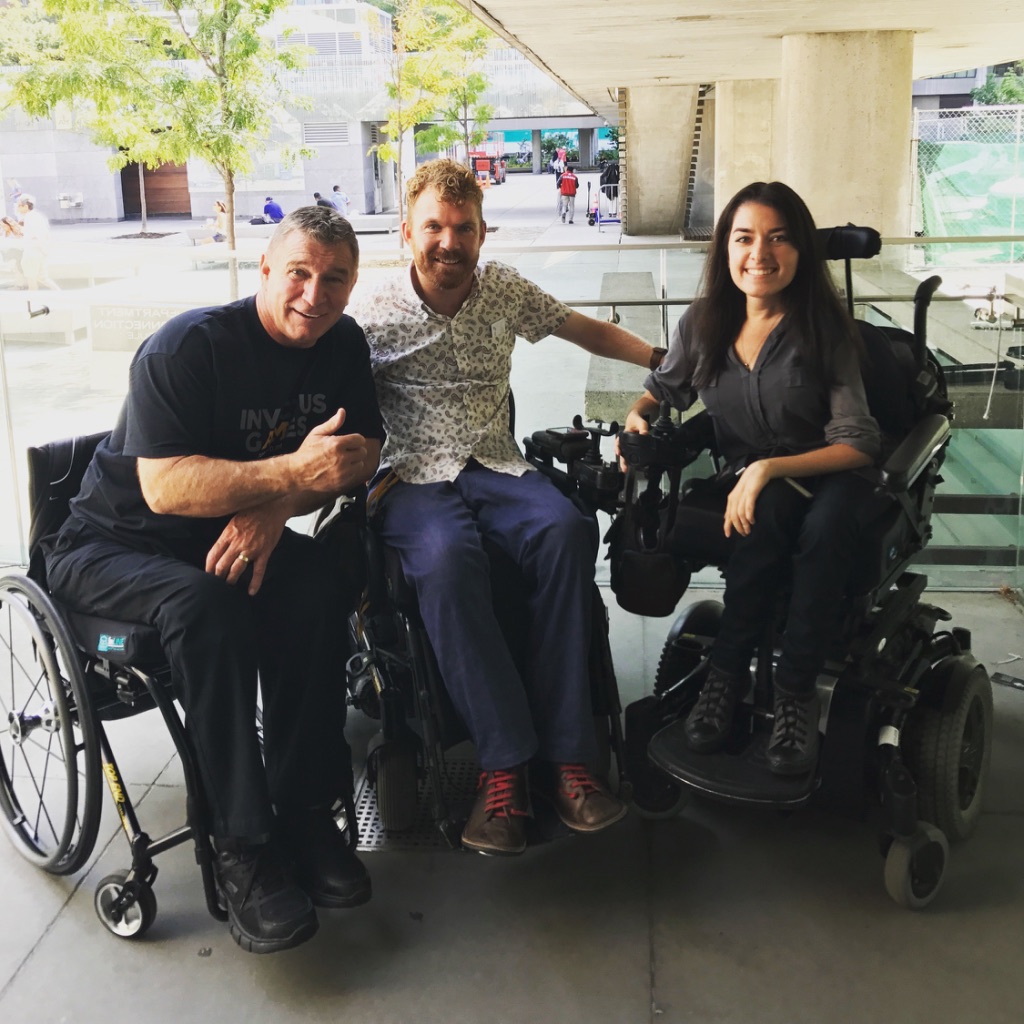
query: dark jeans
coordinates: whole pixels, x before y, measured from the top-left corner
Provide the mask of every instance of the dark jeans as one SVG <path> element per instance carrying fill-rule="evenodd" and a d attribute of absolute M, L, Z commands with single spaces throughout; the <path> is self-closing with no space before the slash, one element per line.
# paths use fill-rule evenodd
<path fill-rule="evenodd" d="M 884 507 L 871 482 L 855 472 L 845 471 L 797 481 L 814 493 L 809 500 L 783 479 L 772 480 L 757 497 L 754 523 L 748 536 L 735 535 L 725 573 L 725 608 L 711 654 L 712 664 L 733 676 L 747 673 L 754 653 L 772 619 L 780 590 L 789 582 L 792 590 L 775 678 L 776 692 L 792 695 L 809 695 L 837 631 L 842 602 L 865 524 L 873 520 Z"/>
<path fill-rule="evenodd" d="M 64 527 L 46 564 L 53 596 L 75 610 L 154 626 L 160 633 L 210 806 L 214 836 L 262 840 L 272 832 L 274 810 L 330 804 L 351 786 L 350 754 L 343 735 L 345 708 L 343 672 L 347 646 L 345 616 L 336 575 L 318 542 L 286 530 L 271 557 L 260 593 L 250 598 L 242 584 L 232 586 L 203 570 L 200 561 L 206 554 L 197 550 L 190 561 L 126 547 L 71 520 Z M 255 722 L 258 674 L 263 706 L 265 766 L 258 746 Z"/>
<path fill-rule="evenodd" d="M 593 524 L 543 476 L 534 470 L 518 477 L 495 472 L 471 462 L 453 482 L 429 484 L 396 483 L 384 494 L 381 530 L 384 541 L 398 550 L 405 575 L 417 592 L 420 611 L 447 689 L 476 746 L 481 767 L 490 770 L 515 766 L 535 756 L 559 763 L 590 762 L 595 752 L 588 668 L 591 602 L 596 552 Z M 492 607 L 488 557 L 481 544 L 485 535 L 519 566 L 528 590 L 526 670 L 520 677 Z"/>

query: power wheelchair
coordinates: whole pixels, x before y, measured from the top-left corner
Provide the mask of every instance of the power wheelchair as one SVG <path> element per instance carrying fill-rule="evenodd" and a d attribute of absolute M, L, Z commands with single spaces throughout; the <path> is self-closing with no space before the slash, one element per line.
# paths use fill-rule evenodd
<path fill-rule="evenodd" d="M 102 782 L 106 782 L 131 850 L 131 867 L 104 877 L 95 888 L 94 907 L 103 925 L 117 937 L 133 939 L 144 935 L 157 917 L 155 856 L 192 839 L 207 908 L 217 920 L 228 921 L 215 881 L 207 804 L 191 743 L 175 701 L 171 673 L 156 628 L 78 613 L 60 605 L 48 593 L 42 542 L 63 524 L 93 453 L 106 434 L 100 433 L 28 449 L 30 514 L 28 574 L 6 573 L 0 579 L 0 824 L 20 854 L 36 866 L 56 875 L 70 875 L 84 867 L 94 848 L 100 823 Z M 186 789 L 186 823 L 161 837 L 152 837 L 142 829 L 103 725 L 154 708 L 159 709 L 181 761 Z M 349 844 L 356 846 L 355 819 L 350 797 L 342 801 Z M 262 738 L 259 708 L 255 725 Z"/>
<path fill-rule="evenodd" d="M 420 615 L 415 591 L 404 577 L 397 552 L 385 545 L 374 528 L 372 514 L 369 525 L 361 529 L 366 556 L 367 582 L 361 602 L 348 623 L 353 653 L 345 667 L 350 705 L 381 724 L 368 746 L 366 781 L 373 793 L 380 828 L 392 838 L 424 828 L 437 830 L 447 847 L 459 849 L 462 830 L 474 793 L 460 777 L 461 759 L 456 749 L 469 739 L 468 731 L 451 702 Z M 539 433 L 551 436 L 546 450 L 525 441 L 526 459 L 553 481 L 590 518 L 600 508 L 613 508 L 619 488 L 619 471 L 600 462 L 599 440 L 619 430 L 615 426 Z M 593 589 L 591 641 L 588 659 L 598 756 L 594 769 L 605 777 L 615 761 L 620 788 L 626 781 L 620 700 L 610 651 L 608 614 L 597 586 Z M 520 571 L 507 555 L 484 539 L 496 616 L 517 667 L 523 672 L 528 641 L 525 616 L 528 593 Z M 535 843 L 571 834 L 539 800 L 527 828 L 528 842 Z M 586 466 L 584 482 L 556 466 L 548 449 L 553 448 L 574 465 Z M 514 405 L 510 396 L 510 429 L 514 430 Z"/>
<path fill-rule="evenodd" d="M 725 749 L 715 754 L 693 754 L 684 742 L 685 719 L 707 675 L 709 654 L 723 607 L 717 600 L 696 601 L 679 613 L 664 642 L 652 693 L 625 709 L 626 758 L 635 808 L 649 817 L 673 816 L 692 791 L 726 803 L 791 810 L 816 801 L 862 816 L 878 801 L 885 888 L 899 905 L 918 910 L 932 901 L 941 886 L 951 842 L 968 838 L 978 823 L 991 752 L 992 696 L 988 673 L 972 654 L 969 630 L 937 628 L 951 615 L 922 599 L 927 577 L 908 568 L 931 536 L 930 517 L 953 416 L 940 368 L 926 349 L 926 310 L 940 279 L 932 276 L 917 288 L 913 333 L 857 322 L 868 354 L 863 374 L 870 407 L 884 431 L 902 439 L 878 471 L 877 493 L 886 497 L 885 509 L 867 529 L 855 574 L 847 589 L 845 621 L 817 685 L 822 704 L 822 747 L 817 769 L 807 776 L 781 777 L 768 773 L 765 750 L 772 723 L 772 674 L 785 624 L 785 598 L 755 657 L 753 694 L 742 704 Z M 620 450 L 628 465 L 626 497 L 613 528 L 612 580 L 620 605 L 642 614 L 671 615 L 694 570 L 725 565 L 730 551 L 721 530 L 721 509 L 708 507 L 696 467 L 715 463 L 714 441 L 706 412 L 677 426 L 665 406 L 648 435 L 620 434 Z M 821 232 L 827 258 L 846 260 L 847 294 L 852 314 L 850 259 L 875 256 L 881 245 L 876 231 L 851 227 Z"/>

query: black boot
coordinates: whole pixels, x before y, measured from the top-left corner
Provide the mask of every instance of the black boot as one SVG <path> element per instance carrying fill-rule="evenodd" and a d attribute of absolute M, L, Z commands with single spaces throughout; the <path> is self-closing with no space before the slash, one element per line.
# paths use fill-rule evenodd
<path fill-rule="evenodd" d="M 773 727 L 767 750 L 767 759 L 770 770 L 777 775 L 803 775 L 813 770 L 817 762 L 819 747 L 819 731 L 820 705 L 816 692 L 812 690 L 810 694 L 795 696 L 777 693 L 775 698 Z"/>
<path fill-rule="evenodd" d="M 734 676 L 725 673 L 712 666 L 696 703 L 686 720 L 685 733 L 688 748 L 699 753 L 713 753 L 723 746 L 731 730 L 736 707 L 749 688 L 749 674 Z"/>

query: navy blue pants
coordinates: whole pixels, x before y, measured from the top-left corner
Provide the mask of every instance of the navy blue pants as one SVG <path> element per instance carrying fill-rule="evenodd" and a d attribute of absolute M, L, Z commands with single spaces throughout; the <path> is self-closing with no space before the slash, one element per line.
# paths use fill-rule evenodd
<path fill-rule="evenodd" d="M 711 655 L 712 664 L 731 675 L 747 673 L 751 659 L 773 616 L 780 588 L 790 581 L 791 595 L 775 680 L 777 692 L 793 695 L 810 694 L 836 633 L 843 599 L 865 524 L 879 515 L 884 500 L 874 495 L 872 483 L 856 472 L 845 471 L 797 481 L 814 493 L 809 500 L 783 479 L 771 480 L 757 498 L 754 523 L 749 536 L 736 535 L 725 571 L 725 609 Z"/>
<path fill-rule="evenodd" d="M 398 550 L 405 575 L 416 590 L 420 611 L 447 689 L 476 746 L 482 769 L 512 768 L 536 756 L 557 763 L 585 763 L 594 759 L 595 743 L 588 670 L 591 600 L 596 552 L 594 525 L 549 481 L 535 470 L 518 477 L 495 472 L 471 462 L 453 482 L 425 484 L 394 483 L 382 498 L 381 533 L 386 543 Z M 528 593 L 526 669 L 519 674 L 492 607 L 488 558 L 481 544 L 485 536 L 513 560 L 523 574 Z"/>
<path fill-rule="evenodd" d="M 270 836 L 276 810 L 329 805 L 351 785 L 350 754 L 343 735 L 345 708 L 343 676 L 347 642 L 341 587 L 321 544 L 286 529 L 271 557 L 260 592 L 251 598 L 242 583 L 231 585 L 204 570 L 205 548 L 180 558 L 134 550 L 72 521 L 67 522 L 47 560 L 48 583 L 55 598 L 75 610 L 154 626 L 160 633 L 210 806 L 213 835 L 260 841 Z M 265 765 L 258 745 L 255 723 L 258 675 L 263 708 Z"/>

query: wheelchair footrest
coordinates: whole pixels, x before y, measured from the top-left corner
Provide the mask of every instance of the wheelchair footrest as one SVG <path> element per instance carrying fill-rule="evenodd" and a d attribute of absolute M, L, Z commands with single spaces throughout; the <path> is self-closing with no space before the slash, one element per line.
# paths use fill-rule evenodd
<path fill-rule="evenodd" d="M 752 733 L 731 738 L 725 749 L 712 755 L 692 752 L 685 743 L 685 719 L 679 719 L 656 734 L 649 743 L 648 755 L 651 762 L 676 780 L 706 795 L 723 802 L 789 809 L 800 807 L 808 803 L 818 786 L 817 772 L 794 778 L 771 774 L 767 763 L 766 752 L 770 729 L 755 727 Z"/>

